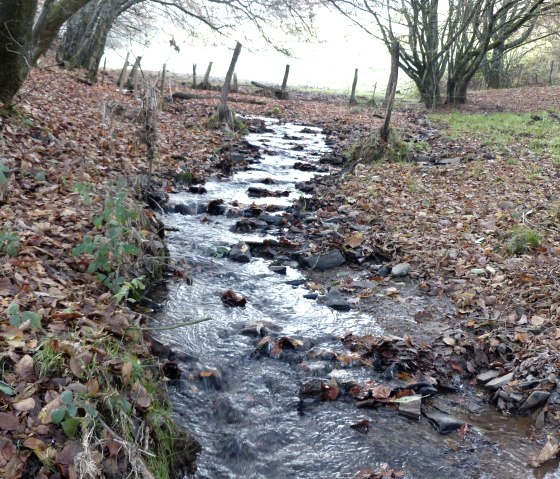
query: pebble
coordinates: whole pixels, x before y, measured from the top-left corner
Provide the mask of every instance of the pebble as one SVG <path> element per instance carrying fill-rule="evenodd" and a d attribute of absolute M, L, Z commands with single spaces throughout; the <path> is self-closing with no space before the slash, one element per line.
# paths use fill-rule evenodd
<path fill-rule="evenodd" d="M 407 275 L 408 275 L 412 268 L 410 264 L 408 263 L 400 263 L 392 267 L 391 272 L 392 276 L 397 277 L 403 277 Z"/>
<path fill-rule="evenodd" d="M 496 369 L 492 369 L 481 373 L 476 376 L 477 380 L 482 383 L 486 383 L 491 380 L 497 377 L 501 374 L 500 370 Z"/>
<path fill-rule="evenodd" d="M 447 434 L 452 432 L 460 428 L 465 422 L 446 413 L 434 410 L 428 411 L 424 410 L 423 414 L 438 431 L 441 434 Z"/>
<path fill-rule="evenodd" d="M 344 257 L 338 249 L 334 249 L 323 255 L 315 255 L 307 257 L 302 260 L 303 264 L 310 269 L 317 271 L 323 271 L 340 266 L 344 265 L 346 261 Z"/>
<path fill-rule="evenodd" d="M 341 294 L 339 289 L 332 287 L 328 293 L 320 298 L 320 302 L 333 309 L 340 311 L 349 311 L 351 308 L 349 303 L 343 295 Z"/>
<path fill-rule="evenodd" d="M 538 390 L 534 390 L 529 396 L 525 402 L 520 406 L 519 411 L 521 412 L 529 410 L 537 407 L 545 403 L 548 399 L 551 393 L 547 391 Z"/>
<path fill-rule="evenodd" d="M 503 376 L 494 378 L 486 384 L 485 383 L 485 388 L 492 390 L 495 390 L 502 387 L 506 385 L 512 380 L 514 376 L 514 375 L 513 371 Z"/>
<path fill-rule="evenodd" d="M 412 400 L 398 404 L 398 410 L 399 414 L 409 418 L 419 420 L 421 413 L 421 396 L 414 395 L 405 397 L 408 398 L 413 398 L 417 400 Z"/>
<path fill-rule="evenodd" d="M 237 244 L 232 247 L 228 255 L 228 258 L 236 262 L 242 263 L 246 263 L 250 262 L 251 258 L 250 248 L 247 244 L 242 242 Z"/>

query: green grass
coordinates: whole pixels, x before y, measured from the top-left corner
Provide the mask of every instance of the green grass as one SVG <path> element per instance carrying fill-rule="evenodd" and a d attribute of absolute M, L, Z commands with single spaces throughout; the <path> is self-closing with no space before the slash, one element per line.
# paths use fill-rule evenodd
<path fill-rule="evenodd" d="M 34 356 L 34 361 L 36 372 L 40 378 L 49 377 L 55 377 L 62 374 L 64 372 L 65 366 L 64 358 L 62 353 L 54 348 L 50 340 L 46 340 L 41 346 Z"/>
<path fill-rule="evenodd" d="M 531 117 L 535 114 L 527 113 L 520 114 L 512 113 L 470 114 L 459 112 L 454 112 L 450 114 L 431 114 L 430 119 L 448 126 L 450 138 L 455 139 L 467 137 L 483 140 L 484 145 L 497 147 L 509 155 L 524 154 L 530 150 L 535 154 L 549 156 L 555 165 L 560 163 L 560 123 L 549 118 L 546 113 L 541 113 L 542 121 L 533 121 Z M 514 157 L 509 161 L 515 161 Z"/>
<path fill-rule="evenodd" d="M 510 254 L 522 254 L 535 248 L 539 247 L 541 243 L 541 239 L 540 235 L 530 228 L 524 226 L 520 226 L 510 231 L 507 245 L 507 249 Z"/>

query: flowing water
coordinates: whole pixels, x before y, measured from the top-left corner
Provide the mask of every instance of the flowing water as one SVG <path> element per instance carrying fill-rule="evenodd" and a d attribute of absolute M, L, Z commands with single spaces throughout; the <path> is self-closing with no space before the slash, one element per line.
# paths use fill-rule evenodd
<path fill-rule="evenodd" d="M 297 395 L 301 385 L 313 378 L 345 380 L 377 378 L 371 368 L 343 368 L 333 362 L 321 360 L 321 351 L 343 351 L 340 336 L 346 332 L 380 334 L 385 324 L 374 315 L 352 311 L 339 313 L 303 296 L 310 292 L 296 285 L 303 273 L 289 267 L 285 276 L 270 271 L 268 260 L 256 258 L 244 264 L 218 257 L 219 248 L 243 241 L 262 242 L 266 236 L 234 233 L 230 229 L 238 218 L 220 216 L 167 214 L 164 223 L 175 230 L 167 235 L 172 257 L 188 262 L 192 285 L 180 280 L 168 284 L 157 322 L 166 325 L 210 316 L 212 321 L 161 333 L 159 338 L 181 354 L 182 379 L 175 381 L 171 394 L 179 422 L 196 437 L 203 447 L 198 463 L 197 478 L 351 478 L 362 468 L 372 468 L 383 462 L 406 472 L 408 478 L 505 478 L 560 477 L 545 470 L 534 472 L 526 465 L 528 453 L 536 448 L 529 440 L 532 422 L 530 418 L 504 418 L 487 405 L 484 394 L 463 387 L 459 393 L 440 397 L 438 401 L 470 424 L 472 429 L 464 443 L 455 434 L 441 436 L 423 416 L 419 421 L 408 419 L 386 408 L 358 409 L 352 400 L 342 398 L 336 401 L 303 400 Z M 261 147 L 261 159 L 246 170 L 235 173 L 230 180 L 207 182 L 207 194 L 195 195 L 187 193 L 174 195 L 173 202 L 191 205 L 193 211 L 215 199 L 223 199 L 226 205 L 274 204 L 285 206 L 300 196 L 293 183 L 311 179 L 314 173 L 293 170 L 295 161 L 317 162 L 328 149 L 320 129 L 278 123 L 268 119 L 269 132 L 247 135 L 248 142 Z M 283 353 L 278 360 L 255 353 L 259 337 L 240 334 L 241 327 L 258 321 L 268 321 L 281 328 L 279 334 L 303 340 L 308 350 L 301 353 Z M 245 193 L 249 186 L 264 186 L 260 182 L 267 178 L 275 180 L 267 189 L 290 190 L 290 197 L 253 199 Z M 245 308 L 225 307 L 219 295 L 231 287 L 249 300 Z M 363 434 L 349 426 L 365 418 L 371 419 L 369 433 Z"/>

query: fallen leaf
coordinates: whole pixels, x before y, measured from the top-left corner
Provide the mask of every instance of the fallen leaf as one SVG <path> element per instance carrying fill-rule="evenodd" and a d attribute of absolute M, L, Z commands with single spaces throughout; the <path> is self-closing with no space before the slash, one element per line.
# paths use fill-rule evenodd
<path fill-rule="evenodd" d="M 34 362 L 33 358 L 29 355 L 25 355 L 15 364 L 15 370 L 23 379 L 28 379 L 34 376 Z"/>
<path fill-rule="evenodd" d="M 18 290 L 11 282 L 8 277 L 0 277 L 0 297 L 11 296 L 13 296 L 17 294 Z"/>
<path fill-rule="evenodd" d="M 373 398 L 378 399 L 385 399 L 389 398 L 393 389 L 389 386 L 378 385 L 368 390 L 370 391 Z"/>
<path fill-rule="evenodd" d="M 149 408 L 152 402 L 151 398 L 145 387 L 140 384 L 139 382 L 135 382 L 132 387 L 130 397 L 135 407 L 141 410 L 145 410 Z"/>
<path fill-rule="evenodd" d="M 35 400 L 31 397 L 21 401 L 13 403 L 12 406 L 15 410 L 20 412 L 24 412 L 32 410 L 35 406 L 36 403 Z"/>
<path fill-rule="evenodd" d="M 127 362 L 123 364 L 121 374 L 123 381 L 123 383 L 126 387 L 129 383 L 131 378 L 132 368 L 133 367 L 132 362 Z"/>
<path fill-rule="evenodd" d="M 356 248 L 361 245 L 364 241 L 364 234 L 361 232 L 356 232 L 351 235 L 346 237 L 345 240 L 345 245 L 350 247 L 352 248 Z"/>
<path fill-rule="evenodd" d="M 12 414 L 7 413 L 3 412 L 0 412 L 0 430 L 10 431 L 18 429 L 20 425 L 18 417 Z"/>
<path fill-rule="evenodd" d="M 539 452 L 531 455 L 528 462 L 530 466 L 535 468 L 540 466 L 540 465 L 549 460 L 555 458 L 560 451 L 560 444 L 552 442 L 550 437 L 547 442 Z"/>
<path fill-rule="evenodd" d="M 47 444 L 40 439 L 35 437 L 27 437 L 23 443 L 23 446 L 33 450 L 44 450 L 47 448 Z"/>
<path fill-rule="evenodd" d="M 537 315 L 533 315 L 530 319 L 530 323 L 534 326 L 539 326 L 543 325 L 546 321 L 546 318 Z"/>

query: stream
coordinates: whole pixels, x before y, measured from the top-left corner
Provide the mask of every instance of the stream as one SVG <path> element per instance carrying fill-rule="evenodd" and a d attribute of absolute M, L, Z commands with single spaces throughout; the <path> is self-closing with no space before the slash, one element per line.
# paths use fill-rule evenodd
<path fill-rule="evenodd" d="M 212 216 L 199 212 L 210 200 L 223 199 L 226 208 L 245 208 L 252 204 L 287 207 L 302 195 L 293 184 L 311 179 L 317 173 L 292 169 L 295 161 L 316 162 L 329 150 L 320 129 L 267 120 L 267 132 L 248 134 L 247 141 L 261 149 L 260 159 L 226 181 L 207 181 L 205 194 L 182 193 L 173 195 L 172 203 L 186 205 L 194 214 L 166 214 L 163 221 L 172 230 L 167 237 L 172 257 L 186 264 L 192 282 L 183 280 L 170 281 L 161 299 L 163 307 L 155 316 L 158 325 L 163 326 L 206 317 L 213 319 L 193 326 L 158 333 L 157 338 L 176 350 L 183 373 L 170 389 L 177 420 L 202 444 L 196 479 L 243 478 L 353 478 L 363 468 L 373 469 L 383 462 L 406 473 L 406 478 L 560 478 L 552 469 L 531 470 L 527 465 L 527 456 L 537 448 L 530 440 L 533 419 L 499 415 L 483 393 L 461 384 L 457 393 L 438 395 L 434 400 L 470 425 L 468 437 L 461 443 L 456 434 L 440 435 L 424 416 L 414 421 L 388 408 L 358 409 L 354 400 L 344 396 L 333 402 L 302 398 L 297 392 L 314 379 L 345 381 L 379 379 L 375 370 L 364 367 L 343 367 L 332 361 L 323 360 L 324 351 L 345 351 L 340 339 L 345 332 L 383 334 L 391 317 L 353 310 L 341 313 L 304 296 L 310 292 L 299 284 L 305 273 L 289 263 L 285 275 L 270 270 L 270 260 L 252 257 L 250 263 L 235 263 L 220 253 L 238 242 L 261 243 L 276 232 L 237 233 L 230 230 L 239 218 L 228 214 Z M 286 352 L 277 358 L 255 353 L 259 336 L 241 333 L 244 327 L 260 321 L 273 323 L 279 330 L 276 334 L 300 340 L 307 346 L 300 351 Z M 225 306 L 219 295 L 230 288 L 248 298 L 244 308 Z M 288 197 L 249 198 L 246 192 L 250 186 L 290 192 Z M 349 427 L 366 418 L 371 421 L 368 433 Z"/>

